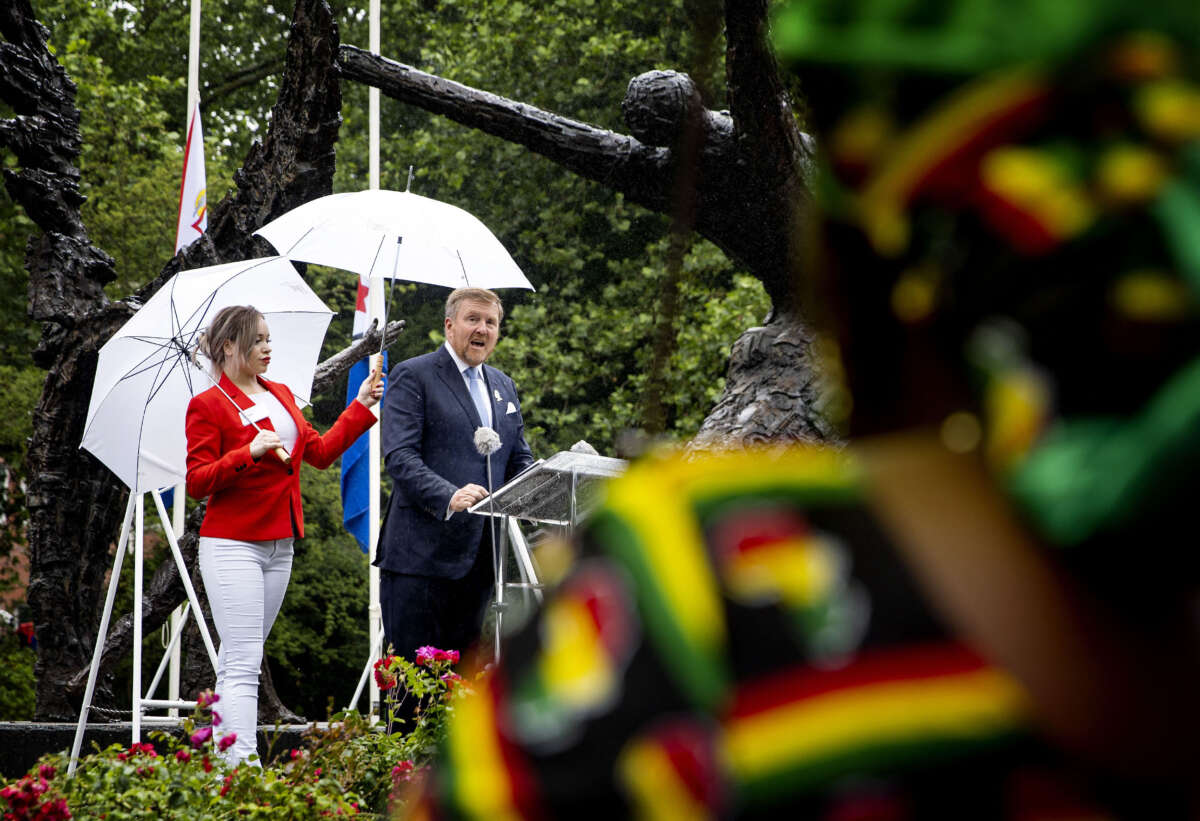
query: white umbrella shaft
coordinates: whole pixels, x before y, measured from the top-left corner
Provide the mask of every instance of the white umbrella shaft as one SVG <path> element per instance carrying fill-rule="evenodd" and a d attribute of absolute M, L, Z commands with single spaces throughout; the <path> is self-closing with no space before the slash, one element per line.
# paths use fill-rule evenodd
<path fill-rule="evenodd" d="M 218 381 L 205 369 L 197 365 L 197 367 L 229 401 L 248 424 L 252 425 L 256 431 L 262 432 L 262 428 L 252 419 L 246 414 L 220 385 Z M 290 464 L 290 454 L 282 446 L 274 448 L 274 452 L 284 464 Z"/>

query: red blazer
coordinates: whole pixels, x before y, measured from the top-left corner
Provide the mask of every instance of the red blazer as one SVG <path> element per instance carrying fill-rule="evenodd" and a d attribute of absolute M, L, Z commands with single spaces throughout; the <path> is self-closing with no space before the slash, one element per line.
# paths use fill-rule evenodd
<path fill-rule="evenodd" d="M 287 466 L 271 451 L 256 462 L 251 458 L 249 444 L 258 433 L 231 404 L 230 397 L 242 409 L 253 407 L 253 401 L 222 374 L 219 384 L 229 398 L 214 387 L 191 398 L 186 416 L 187 458 L 186 490 L 194 498 L 209 497 L 206 514 L 199 535 L 255 541 L 304 536 L 299 476 L 301 459 L 322 470 L 332 464 L 359 436 L 376 422 L 373 412 L 354 399 L 326 434 L 320 435 L 303 416 L 286 386 L 259 378 L 257 382 L 276 396 L 294 419 L 299 434 Z M 268 417 L 257 422 L 264 429 L 274 429 Z"/>

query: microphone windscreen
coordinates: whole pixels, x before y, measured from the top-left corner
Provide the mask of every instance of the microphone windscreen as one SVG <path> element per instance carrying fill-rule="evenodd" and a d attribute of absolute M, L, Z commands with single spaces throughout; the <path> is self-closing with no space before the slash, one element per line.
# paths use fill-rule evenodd
<path fill-rule="evenodd" d="M 484 426 L 476 429 L 474 436 L 474 444 L 477 451 L 482 455 L 487 456 L 497 451 L 501 446 L 501 441 L 498 434 L 490 427 Z"/>

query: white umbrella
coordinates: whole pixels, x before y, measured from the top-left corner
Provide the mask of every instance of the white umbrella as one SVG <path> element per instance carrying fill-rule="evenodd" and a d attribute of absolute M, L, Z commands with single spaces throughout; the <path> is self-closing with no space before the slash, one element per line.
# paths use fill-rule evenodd
<path fill-rule="evenodd" d="M 82 444 L 136 493 L 179 484 L 186 474 L 185 414 L 190 398 L 212 386 L 209 361 L 201 359 L 202 369 L 189 359 L 198 335 L 220 309 L 233 305 L 254 305 L 264 316 L 270 329 L 273 352 L 266 378 L 286 384 L 300 403 L 309 403 L 316 362 L 332 314 L 285 257 L 268 257 L 184 271 L 169 280 L 100 350 Z"/>
<path fill-rule="evenodd" d="M 254 232 L 268 240 L 281 254 L 295 260 L 341 268 L 366 276 L 389 278 L 452 287 L 519 288 L 534 289 L 502 244 L 480 220 L 459 207 L 411 193 L 374 189 L 323 196 L 297 207 Z"/>

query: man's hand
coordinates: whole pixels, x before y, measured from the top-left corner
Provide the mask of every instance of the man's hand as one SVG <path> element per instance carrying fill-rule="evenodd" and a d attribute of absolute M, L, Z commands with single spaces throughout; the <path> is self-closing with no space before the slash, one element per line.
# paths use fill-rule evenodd
<path fill-rule="evenodd" d="M 488 495 L 487 490 L 482 486 L 475 484 L 467 484 L 455 492 L 452 496 L 449 504 L 450 508 L 453 512 L 458 512 L 468 508 Z"/>

